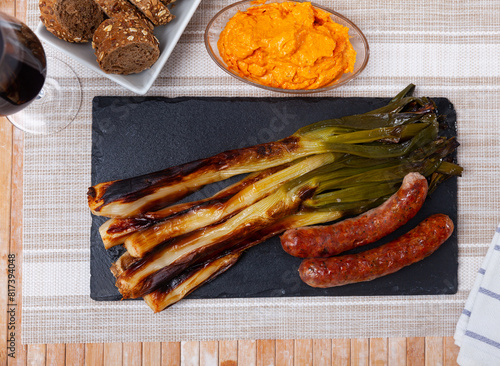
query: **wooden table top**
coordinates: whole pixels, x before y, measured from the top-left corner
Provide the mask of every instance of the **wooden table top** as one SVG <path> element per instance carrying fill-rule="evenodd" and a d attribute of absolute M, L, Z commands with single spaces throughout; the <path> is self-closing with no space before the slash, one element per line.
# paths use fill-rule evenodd
<path fill-rule="evenodd" d="M 0 365 L 183 365 L 189 366 L 202 365 L 219 365 L 223 366 L 244 365 L 426 365 L 455 365 L 458 352 L 452 337 L 428 337 L 398 338 L 298 340 L 262 340 L 152 343 L 73 344 L 21 345 L 21 322 L 22 290 L 21 286 L 22 248 L 23 142 L 25 134 L 15 128 L 4 118 L 0 118 L 0 314 Z M 13 253 L 16 257 L 15 275 L 15 319 L 3 315 L 9 310 L 9 295 L 8 259 Z M 24 20 L 28 0 L 0 0 L 0 10 Z M 8 350 L 13 345 L 14 353 Z M 15 340 L 10 336 L 13 332 Z"/>

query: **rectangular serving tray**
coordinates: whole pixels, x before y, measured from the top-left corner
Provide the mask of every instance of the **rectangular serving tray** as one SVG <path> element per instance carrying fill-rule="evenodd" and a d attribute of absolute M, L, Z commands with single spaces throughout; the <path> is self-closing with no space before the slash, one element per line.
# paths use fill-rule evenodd
<path fill-rule="evenodd" d="M 385 105 L 390 99 L 372 98 L 192 98 L 94 97 L 93 104 L 92 164 L 92 184 L 143 174 L 208 156 L 227 150 L 275 140 L 288 136 L 301 127 L 317 121 L 365 112 Z M 396 273 L 368 282 L 327 289 L 312 288 L 301 282 L 297 270 L 301 260 L 284 253 L 277 237 L 268 240 L 248 250 L 234 266 L 213 281 L 201 287 L 191 294 L 189 298 L 226 298 L 302 296 L 428 295 L 457 293 L 457 281 L 458 253 L 456 229 L 451 238 L 429 257 Z M 115 279 L 108 268 L 124 249 L 118 247 L 105 251 L 97 229 L 107 218 L 94 216 L 92 220 L 91 237 L 91 297 L 96 300 L 119 300 L 121 296 L 114 285 Z M 448 214 L 457 226 L 457 182 L 455 178 L 443 183 L 426 202 L 422 210 L 407 224 L 388 237 L 363 249 L 367 249 L 384 243 L 408 231 L 427 216 L 436 213 Z M 456 114 L 452 105 L 447 99 L 434 98 L 440 113 L 446 115 L 447 128 L 443 133 L 449 136 L 456 136 Z M 206 187 L 189 197 L 190 200 L 207 197 L 224 187 L 224 183 L 217 183 Z"/>

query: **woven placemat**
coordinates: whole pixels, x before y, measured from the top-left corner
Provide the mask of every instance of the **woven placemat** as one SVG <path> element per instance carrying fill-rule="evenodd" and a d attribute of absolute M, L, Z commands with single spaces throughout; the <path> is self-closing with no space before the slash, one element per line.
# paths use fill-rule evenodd
<path fill-rule="evenodd" d="M 416 94 L 445 97 L 452 101 L 457 111 L 458 137 L 461 145 L 458 158 L 466 173 L 458 181 L 459 229 L 459 292 L 455 295 L 427 296 L 283 298 L 187 300 L 155 316 L 142 301 L 96 302 L 89 298 L 89 252 L 90 216 L 86 202 L 86 191 L 90 184 L 91 102 L 95 95 L 133 95 L 128 91 L 93 73 L 46 46 L 47 53 L 71 64 L 79 78 L 83 89 L 83 104 L 77 118 L 68 128 L 56 135 L 45 137 L 26 136 L 24 158 L 23 287 L 22 342 L 28 343 L 113 342 L 248 339 L 399 337 L 404 336 L 451 336 L 499 218 L 500 184 L 497 178 L 500 167 L 500 132 L 498 119 L 500 112 L 500 3 L 477 1 L 422 2 L 418 1 L 342 1 L 335 2 L 335 10 L 349 17 L 364 31 L 370 44 L 371 59 L 362 75 L 350 84 L 320 96 L 342 96 L 391 97 L 410 82 L 417 84 Z M 186 96 L 281 96 L 240 83 L 224 73 L 210 59 L 203 45 L 203 31 L 210 18 L 230 1 L 202 2 L 169 60 L 148 95 L 169 97 Z M 38 23 L 37 2 L 29 2 L 28 24 L 34 28 Z M 327 6 L 328 1 L 317 1 Z"/>

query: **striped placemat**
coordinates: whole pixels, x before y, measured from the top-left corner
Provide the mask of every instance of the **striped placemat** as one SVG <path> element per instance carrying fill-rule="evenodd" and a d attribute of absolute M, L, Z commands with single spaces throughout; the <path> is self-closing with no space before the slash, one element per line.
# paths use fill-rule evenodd
<path fill-rule="evenodd" d="M 86 192 L 90 182 L 91 102 L 94 95 L 133 95 L 128 91 L 80 66 L 63 55 L 47 47 L 47 53 L 70 63 L 79 77 L 83 90 L 83 104 L 77 118 L 67 129 L 56 135 L 47 137 L 26 137 L 24 159 L 23 290 L 22 339 L 24 343 L 133 342 L 226 339 L 347 338 L 452 335 L 499 218 L 500 186 L 497 176 L 500 169 L 500 132 L 498 120 L 500 113 L 500 3 L 482 0 L 435 2 L 409 1 L 341 0 L 335 2 L 335 9 L 355 22 L 365 33 L 370 44 L 371 59 L 362 75 L 352 83 L 321 96 L 349 96 L 391 97 L 410 82 L 417 84 L 416 94 L 450 98 L 457 111 L 458 137 L 461 145 L 458 158 L 466 173 L 459 181 L 459 292 L 455 295 L 437 296 L 286 298 L 187 300 L 155 316 L 143 302 L 95 302 L 89 298 L 89 249 L 90 217 L 86 202 Z M 212 16 L 231 1 L 216 0 L 202 2 L 148 96 L 281 96 L 240 83 L 218 69 L 206 52 L 203 40 L 204 28 Z M 28 23 L 34 28 L 38 23 L 37 2 L 29 2 Z M 324 5 L 332 5 L 325 1 L 317 1 Z"/>

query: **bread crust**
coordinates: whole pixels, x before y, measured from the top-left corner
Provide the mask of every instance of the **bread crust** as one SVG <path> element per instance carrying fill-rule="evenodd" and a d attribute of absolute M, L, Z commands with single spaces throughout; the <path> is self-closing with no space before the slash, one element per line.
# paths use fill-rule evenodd
<path fill-rule="evenodd" d="M 94 0 L 108 17 L 116 19 L 120 18 L 131 19 L 137 18 L 143 20 L 147 26 L 151 29 L 155 28 L 152 23 L 138 8 L 134 6 L 129 2 L 125 0 Z"/>
<path fill-rule="evenodd" d="M 98 12 L 95 16 L 94 24 L 89 24 L 90 28 L 90 34 L 87 38 L 80 34 L 75 34 L 65 27 L 62 22 L 57 11 L 58 6 L 63 0 L 39 0 L 40 18 L 46 29 L 57 37 L 66 41 L 76 43 L 81 43 L 88 42 L 92 37 L 92 28 L 95 24 L 96 28 L 105 18 L 104 14 L 100 8 L 96 5 Z M 76 0 L 79 1 L 87 1 L 92 4 L 96 4 L 92 1 L 86 0 Z"/>
<path fill-rule="evenodd" d="M 170 12 L 167 6 L 166 6 L 159 0 L 129 0 L 134 5 L 155 25 L 162 25 L 166 24 L 171 21 L 174 17 Z"/>

